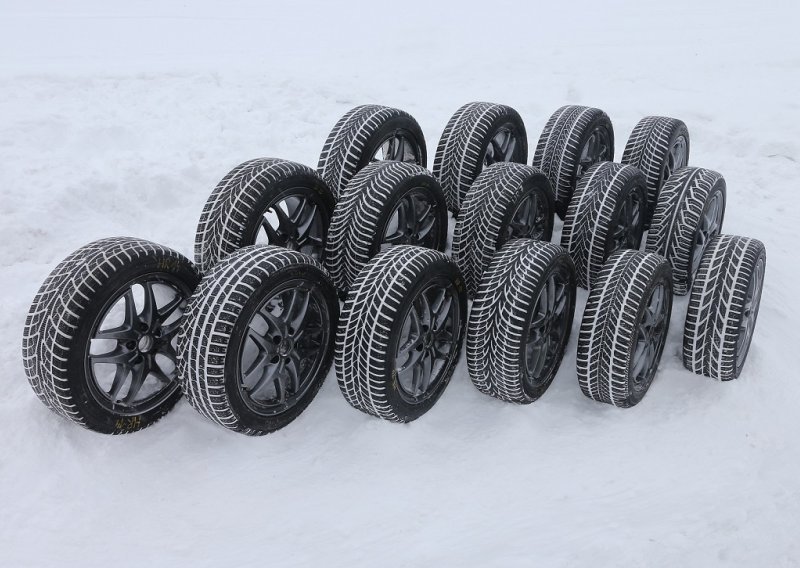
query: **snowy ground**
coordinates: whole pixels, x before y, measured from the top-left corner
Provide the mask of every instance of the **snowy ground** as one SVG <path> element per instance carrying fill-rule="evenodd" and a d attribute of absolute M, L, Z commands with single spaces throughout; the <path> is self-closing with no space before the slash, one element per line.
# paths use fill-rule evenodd
<path fill-rule="evenodd" d="M 161 565 L 612 566 L 797 566 L 800 562 L 800 375 L 797 360 L 799 198 L 800 48 L 795 27 L 800 15 L 798 3 L 676 0 L 666 3 L 576 0 L 569 2 L 407 2 L 385 6 L 353 2 L 138 2 L 2 0 L 0 11 L 0 365 L 4 395 L 0 400 L 0 566 Z M 691 163 L 723 172 L 730 192 L 724 231 L 761 238 L 768 247 L 768 267 L 758 328 L 742 379 L 722 385 L 682 369 L 678 354 L 686 299 L 676 301 L 669 343 L 652 389 L 640 406 L 626 411 L 591 402 L 580 393 L 575 374 L 575 334 L 554 386 L 532 407 L 511 406 L 477 393 L 462 364 L 438 406 L 414 424 L 402 426 L 370 418 L 348 407 L 331 376 L 310 408 L 290 428 L 256 440 L 229 432 L 203 419 L 184 402 L 156 426 L 131 436 L 107 437 L 81 429 L 49 412 L 33 395 L 23 373 L 19 343 L 26 310 L 39 284 L 62 256 L 93 238 L 136 234 L 190 252 L 199 211 L 217 180 L 236 163 L 258 156 L 285 157 L 314 166 L 329 127 L 352 105 L 371 102 L 395 105 L 414 114 L 426 134 L 430 156 L 451 112 L 470 99 L 507 103 L 521 111 L 533 145 L 549 114 L 563 103 L 591 104 L 609 112 L 617 133 L 617 159 L 635 122 L 646 113 L 684 118 L 692 135 Z"/>

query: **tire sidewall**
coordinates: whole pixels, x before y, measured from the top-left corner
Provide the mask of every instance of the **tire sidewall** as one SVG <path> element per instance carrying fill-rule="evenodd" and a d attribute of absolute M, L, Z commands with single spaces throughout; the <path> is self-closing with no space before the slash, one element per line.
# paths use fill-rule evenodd
<path fill-rule="evenodd" d="M 88 360 L 90 341 L 100 322 L 98 318 L 110 307 L 109 303 L 124 287 L 141 278 L 160 275 L 168 279 L 184 284 L 187 301 L 199 282 L 199 275 L 187 259 L 171 256 L 159 256 L 149 250 L 146 257 L 137 259 L 137 265 L 126 266 L 110 275 L 100 286 L 98 292 L 84 309 L 75 323 L 77 331 L 72 340 L 66 366 L 68 383 L 76 406 L 90 428 L 99 432 L 115 434 L 128 432 L 144 428 L 166 415 L 181 397 L 181 390 L 176 377 L 173 392 L 157 406 L 140 414 L 114 414 L 97 401 L 95 392 L 97 387 L 93 385 Z"/>
<path fill-rule="evenodd" d="M 354 174 L 359 171 L 371 162 L 373 156 L 388 137 L 398 134 L 413 142 L 419 159 L 416 163 L 427 168 L 427 150 L 422 130 L 416 121 L 410 116 L 402 115 L 390 118 L 380 125 L 368 138 L 362 149 Z"/>
<path fill-rule="evenodd" d="M 467 303 L 466 286 L 456 266 L 447 260 L 437 260 L 416 276 L 403 294 L 403 298 L 391 327 L 387 344 L 387 359 L 384 364 L 383 379 L 386 385 L 386 399 L 401 422 L 410 422 L 420 417 L 433 407 L 446 389 L 458 363 L 467 326 Z M 434 392 L 422 401 L 415 404 L 408 402 L 400 392 L 395 365 L 395 356 L 405 320 L 413 304 L 413 301 L 423 289 L 438 281 L 444 283 L 452 283 L 456 290 L 459 316 L 459 324 L 454 331 L 454 346 L 447 364 L 441 369 Z"/>
<path fill-rule="evenodd" d="M 642 238 L 644 234 L 647 206 L 647 192 L 645 183 L 641 175 L 636 175 L 627 180 L 623 187 L 618 191 L 614 210 L 610 218 L 605 243 L 603 244 L 604 250 L 604 261 L 617 250 L 609 250 L 612 243 L 612 230 L 617 224 L 623 205 L 627 199 L 628 195 L 633 192 L 638 192 L 640 207 L 639 225 L 637 229 L 636 236 L 637 247 L 632 250 L 638 250 L 641 246 Z"/>
<path fill-rule="evenodd" d="M 322 251 L 323 257 L 328 229 L 334 209 L 334 197 L 323 180 L 311 174 L 299 173 L 272 184 L 259 194 L 258 200 L 252 206 L 251 213 L 244 221 L 240 236 L 239 248 L 255 244 L 262 218 L 268 209 L 275 204 L 292 195 L 301 195 L 312 200 L 319 208 L 321 212 L 324 226 Z"/>
<path fill-rule="evenodd" d="M 701 259 L 713 238 L 722 234 L 722 230 L 727 202 L 726 187 L 721 177 L 716 182 L 707 195 L 698 219 L 698 225 L 693 232 L 688 257 L 688 263 L 686 267 L 686 290 L 689 291 L 697 273 L 692 273 L 692 268 L 695 256 L 694 241 L 695 243 L 699 230 L 699 226 L 713 199 L 716 194 L 720 192 L 722 199 L 722 213 L 718 233 L 708 240 L 706 247 L 701 254 Z M 698 263 L 698 271 L 700 265 Z"/>
<path fill-rule="evenodd" d="M 339 304 L 336 291 L 330 278 L 320 269 L 313 265 L 305 264 L 296 264 L 282 268 L 265 278 L 253 291 L 237 315 L 225 352 L 224 388 L 228 403 L 239 424 L 239 430 L 255 434 L 265 434 L 280 429 L 295 420 L 307 407 L 315 397 L 322 385 L 332 363 L 336 327 L 339 314 Z M 322 306 L 327 307 L 327 323 L 323 314 L 323 326 L 327 327 L 327 337 L 324 345 L 325 353 L 317 363 L 311 385 L 301 399 L 281 413 L 268 416 L 258 414 L 244 401 L 239 384 L 240 375 L 239 358 L 249 322 L 264 299 L 282 284 L 291 280 L 306 280 L 312 283 L 319 292 Z"/>
<path fill-rule="evenodd" d="M 506 108 L 503 113 L 495 118 L 491 123 L 484 138 L 481 142 L 478 156 L 478 160 L 470 174 L 472 181 L 484 170 L 483 158 L 492 140 L 499 130 L 505 127 L 512 131 L 517 141 L 513 156 L 510 162 L 523 164 L 527 162 L 528 149 L 527 134 L 522 120 L 519 114 L 512 109 Z"/>
<path fill-rule="evenodd" d="M 513 204 L 504 214 L 500 224 L 500 229 L 495 242 L 495 250 L 499 250 L 504 244 L 513 239 L 518 238 L 531 238 L 526 236 L 513 236 L 506 238 L 507 229 L 509 225 L 513 220 L 513 216 L 519 206 L 527 197 L 533 193 L 537 193 L 540 198 L 540 202 L 546 203 L 547 211 L 547 223 L 545 231 L 540 240 L 549 242 L 551 240 L 554 224 L 555 209 L 553 196 L 548 179 L 542 174 L 537 174 L 526 179 L 521 189 L 517 191 Z"/>
<path fill-rule="evenodd" d="M 577 292 L 577 281 L 574 266 L 567 254 L 561 254 L 551 261 L 534 290 L 529 299 L 529 305 L 525 314 L 522 327 L 523 331 L 519 346 L 519 363 L 521 372 L 519 377 L 524 395 L 532 402 L 540 398 L 552 383 L 560 367 L 570 337 L 573 324 Z M 527 359 L 526 346 L 531 323 L 535 315 L 537 300 L 543 287 L 552 273 L 564 269 L 569 276 L 569 306 L 567 312 L 567 330 L 559 345 L 554 362 L 545 379 L 540 385 L 534 388 L 526 379 L 527 371 Z"/>
<path fill-rule="evenodd" d="M 733 375 L 730 379 L 738 378 L 746 362 L 752 342 L 755 330 L 753 332 L 747 345 L 744 346 L 744 354 L 740 363 L 738 362 L 739 354 L 736 348 L 741 330 L 741 326 L 745 316 L 744 301 L 743 302 L 739 317 L 736 322 L 736 339 L 733 345 L 733 355 L 734 359 L 733 364 L 734 371 Z M 761 247 L 753 265 L 751 268 L 751 272 L 747 282 L 748 288 L 755 275 L 759 260 L 763 261 L 763 265 L 764 271 L 761 278 L 764 278 L 766 273 L 766 253 L 765 248 Z M 755 316 L 752 323 L 753 327 L 756 327 L 763 291 L 763 281 L 756 302 L 756 307 Z"/>
<path fill-rule="evenodd" d="M 628 341 L 627 358 L 627 385 L 628 398 L 617 405 L 624 407 L 630 407 L 639 403 L 647 393 L 657 373 L 659 364 L 666 342 L 670 326 L 673 300 L 673 287 L 671 275 L 671 267 L 666 263 L 661 263 L 650 279 L 642 294 L 636 315 L 635 324 Z M 637 329 L 644 315 L 651 294 L 656 287 L 663 283 L 667 288 L 667 299 L 668 303 L 666 314 L 665 330 L 656 354 L 656 365 L 651 375 L 639 390 L 634 388 L 634 379 L 632 375 L 633 359 L 638 337 Z"/>
<path fill-rule="evenodd" d="M 673 124 L 673 130 L 670 135 L 668 142 L 667 150 L 663 158 L 662 163 L 659 169 L 658 180 L 658 193 L 667 180 L 664 177 L 667 164 L 669 160 L 670 150 L 675 142 L 680 136 L 684 136 L 686 143 L 686 149 L 687 163 L 683 167 L 688 166 L 688 159 L 690 155 L 690 140 L 687 126 L 681 121 L 675 121 Z M 653 210 L 657 203 L 657 193 L 656 198 L 653 202 Z M 649 215 L 652 216 L 652 210 Z M 672 172 L 675 173 L 677 169 Z"/>
<path fill-rule="evenodd" d="M 375 229 L 368 253 L 369 258 L 374 258 L 380 251 L 384 236 L 394 210 L 398 203 L 407 195 L 413 191 L 421 188 L 427 190 L 436 205 L 436 227 L 431 229 L 430 235 L 435 243 L 431 246 L 425 247 L 444 252 L 447 242 L 448 222 L 447 209 L 445 197 L 439 182 L 429 175 L 425 174 L 416 174 L 404 179 L 393 188 L 376 222 Z M 413 246 L 425 246 L 416 242 Z M 357 218 L 352 222 L 358 222 Z"/>
<path fill-rule="evenodd" d="M 607 131 L 611 150 L 610 155 L 605 159 L 600 161 L 613 162 L 614 158 L 614 144 L 615 144 L 613 127 L 609 117 L 602 111 L 590 122 L 581 134 L 577 148 L 577 152 L 574 157 L 574 162 L 571 173 L 570 182 L 571 191 L 570 194 L 570 199 L 572 196 L 579 180 L 578 174 L 578 170 L 580 166 L 580 153 L 596 128 L 601 127 Z M 570 200 L 569 199 L 562 205 L 565 213 Z"/>

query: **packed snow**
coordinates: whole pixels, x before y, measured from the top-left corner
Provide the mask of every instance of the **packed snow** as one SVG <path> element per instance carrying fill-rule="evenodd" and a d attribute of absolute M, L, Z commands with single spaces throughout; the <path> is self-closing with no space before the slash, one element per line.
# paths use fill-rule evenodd
<path fill-rule="evenodd" d="M 557 2 L 407 2 L 386 4 L 346 1 L 238 2 L 2 0 L 0 11 L 0 366 L 3 390 L 0 405 L 0 566 L 699 566 L 797 566 L 800 562 L 800 394 L 798 277 L 800 76 L 799 3 L 787 1 Z M 724 232 L 760 238 L 768 248 L 767 270 L 760 315 L 749 359 L 739 381 L 721 383 L 684 371 L 679 357 L 686 298 L 676 298 L 669 340 L 653 386 L 641 404 L 627 411 L 590 401 L 579 391 L 575 371 L 576 336 L 586 292 L 580 291 L 573 332 L 564 362 L 551 389 L 532 406 L 514 406 L 482 395 L 471 385 L 463 359 L 445 395 L 429 413 L 408 426 L 384 422 L 351 409 L 341 395 L 332 372 L 311 407 L 292 425 L 268 437 L 247 438 L 210 423 L 183 402 L 157 425 L 135 434 L 111 438 L 82 429 L 47 410 L 28 387 L 21 361 L 21 334 L 28 307 L 40 283 L 61 258 L 90 239 L 132 234 L 166 244 L 190 256 L 200 210 L 216 182 L 235 164 L 257 156 L 284 157 L 314 166 L 329 128 L 355 104 L 378 103 L 403 108 L 418 120 L 426 135 L 430 166 L 437 141 L 453 110 L 472 99 L 506 103 L 522 113 L 532 147 L 551 112 L 564 103 L 588 104 L 608 111 L 615 127 L 617 160 L 634 125 L 645 114 L 683 118 L 692 134 L 690 164 L 722 171 L 729 187 Z"/>

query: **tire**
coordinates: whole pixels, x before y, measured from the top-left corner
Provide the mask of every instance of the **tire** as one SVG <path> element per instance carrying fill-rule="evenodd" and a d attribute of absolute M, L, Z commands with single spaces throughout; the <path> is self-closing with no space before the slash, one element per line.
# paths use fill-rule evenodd
<path fill-rule="evenodd" d="M 526 129 L 518 112 L 509 106 L 484 102 L 472 102 L 464 105 L 456 111 L 447 124 L 438 145 L 434 161 L 433 174 L 441 183 L 447 199 L 448 208 L 455 213 L 459 211 L 466 194 L 474 181 L 485 167 L 497 162 L 507 162 L 526 163 L 528 155 L 528 149 Z M 502 139 L 503 132 L 511 135 Z M 501 153 L 503 158 L 496 159 Z"/>
<path fill-rule="evenodd" d="M 690 141 L 688 129 L 682 121 L 674 118 L 657 116 L 647 116 L 639 121 L 628 139 L 622 158 L 621 163 L 633 166 L 641 170 L 646 176 L 648 195 L 648 205 L 645 222 L 646 226 L 649 226 L 661 189 L 672 173 L 688 164 Z"/>
<path fill-rule="evenodd" d="M 672 266 L 675 295 L 684 295 L 689 292 L 694 275 L 698 269 L 705 249 L 711 240 L 721 232 L 726 202 L 726 184 L 721 174 L 702 168 L 687 167 L 675 171 L 660 191 L 645 245 L 646 250 L 666 257 Z"/>
<path fill-rule="evenodd" d="M 483 273 L 496 251 L 506 242 L 514 238 L 531 238 L 548 242 L 552 235 L 554 220 L 554 205 L 550 183 L 541 171 L 529 166 L 513 163 L 503 163 L 490 166 L 480 174 L 464 199 L 462 213 L 457 220 L 453 234 L 452 255 L 462 272 L 470 298 L 476 294 Z"/>
<path fill-rule="evenodd" d="M 192 407 L 207 418 L 231 430 L 248 435 L 264 435 L 284 427 L 298 417 L 317 394 L 332 363 L 335 328 L 339 312 L 338 300 L 331 280 L 317 261 L 301 253 L 267 245 L 254 245 L 240 249 L 216 265 L 203 279 L 191 299 L 179 336 L 179 374 L 181 387 Z"/>
<path fill-rule="evenodd" d="M 277 245 L 307 253 L 320 260 L 323 255 L 327 231 L 334 205 L 334 197 L 325 182 L 309 167 L 283 159 L 259 158 L 242 163 L 226 175 L 214 189 L 202 211 L 195 238 L 195 261 L 203 272 L 207 272 L 224 257 L 245 246 L 260 243 Z"/>
<path fill-rule="evenodd" d="M 427 152 L 423 133 L 418 123 L 410 114 L 398 109 L 377 105 L 363 105 L 355 107 L 346 113 L 333 127 L 323 147 L 317 169 L 319 174 L 330 188 L 336 199 L 341 198 L 344 189 L 355 174 L 372 161 L 376 159 L 388 159 L 419 164 L 425 167 L 427 163 Z M 397 140 L 405 140 L 401 150 Z M 379 158 L 379 154 L 386 157 Z"/>
<path fill-rule="evenodd" d="M 151 425 L 167 413 L 180 397 L 175 368 L 175 333 L 186 301 L 199 280 L 199 273 L 189 260 L 169 248 L 144 240 L 127 237 L 115 237 L 92 242 L 72 253 L 51 272 L 35 296 L 26 320 L 23 338 L 23 363 L 30 385 L 39 399 L 51 410 L 88 429 L 107 434 L 129 433 Z"/>
<path fill-rule="evenodd" d="M 433 406 L 446 388 L 458 361 L 467 321 L 467 299 L 462 279 L 456 265 L 443 253 L 424 248 L 401 245 L 384 251 L 372 260 L 359 275 L 347 297 L 337 333 L 335 367 L 340 389 L 348 403 L 358 410 L 390 421 L 407 422 L 417 419 Z M 432 303 L 424 299 L 441 286 L 441 300 L 434 316 L 437 325 L 424 324 L 413 317 Z M 418 368 L 424 377 L 427 357 L 433 354 L 428 381 L 414 380 Z M 420 350 L 412 338 L 414 327 L 427 337 L 419 341 Z M 397 360 L 398 349 L 404 345 L 407 355 L 398 367 Z M 424 354 L 407 367 L 414 355 L 412 351 Z M 447 310 L 445 314 L 437 313 L 443 309 Z M 431 312 L 421 319 L 430 318 Z M 436 306 L 437 295 L 432 301 Z"/>
<path fill-rule="evenodd" d="M 336 286 L 343 292 L 347 291 L 362 268 L 383 249 L 398 244 L 414 245 L 445 251 L 447 236 L 447 211 L 444 195 L 439 184 L 428 170 L 418 165 L 398 162 L 382 161 L 367 166 L 353 178 L 341 200 L 336 205 L 330 226 L 326 249 L 325 262 Z"/>
<path fill-rule="evenodd" d="M 593 165 L 579 183 L 565 218 L 560 243 L 571 255 L 575 263 L 579 287 L 591 289 L 594 278 L 599 272 L 608 257 L 614 252 L 621 249 L 639 249 L 643 232 L 643 215 L 646 201 L 646 188 L 643 174 L 633 167 L 609 162 Z"/>
<path fill-rule="evenodd" d="M 756 239 L 727 235 L 720 235 L 712 240 L 705 252 L 692 287 L 684 329 L 683 352 L 683 362 L 685 367 L 693 372 L 724 381 L 738 378 L 744 366 L 750 347 L 759 309 L 766 265 L 766 250 L 764 244 Z"/>
<path fill-rule="evenodd" d="M 576 294 L 575 270 L 570 256 L 558 245 L 517 238 L 500 249 L 484 273 L 479 290 L 471 309 L 467 331 L 467 359 L 469 373 L 473 383 L 481 392 L 508 402 L 528 404 L 542 396 L 552 382 L 559 368 L 570 334 L 574 313 Z M 544 325 L 546 332 L 541 336 L 545 341 L 538 359 L 534 350 L 540 330 Z M 542 325 L 532 328 L 540 318 Z"/>
<path fill-rule="evenodd" d="M 666 259 L 654 254 L 628 250 L 617 252 L 610 257 L 598 276 L 596 285 L 589 294 L 579 332 L 577 354 L 577 373 L 581 390 L 588 398 L 620 407 L 631 407 L 640 402 L 652 383 L 662 354 L 669 326 L 672 302 L 671 269 Z M 660 289 L 662 302 L 651 322 L 652 335 L 640 336 L 640 325 L 644 324 L 650 311 L 650 302 L 657 298 Z M 638 372 L 637 344 L 640 337 L 646 340 L 641 344 L 649 347 L 648 353 L 652 358 L 645 357 Z"/>
<path fill-rule="evenodd" d="M 568 105 L 560 108 L 550 117 L 541 134 L 534 155 L 532 165 L 542 170 L 550 181 L 553 188 L 557 214 L 564 219 L 574 191 L 579 180 L 592 164 L 604 161 L 614 161 L 614 135 L 612 123 L 606 113 L 596 108 L 573 105 Z"/>

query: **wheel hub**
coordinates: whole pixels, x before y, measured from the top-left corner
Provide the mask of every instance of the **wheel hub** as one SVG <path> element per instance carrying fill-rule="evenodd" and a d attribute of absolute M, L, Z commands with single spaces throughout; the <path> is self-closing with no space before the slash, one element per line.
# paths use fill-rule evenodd
<path fill-rule="evenodd" d="M 285 338 L 279 343 L 277 351 L 280 356 L 285 357 L 289 355 L 294 348 L 294 341 L 290 338 Z"/>
<path fill-rule="evenodd" d="M 137 344 L 138 350 L 142 353 L 148 353 L 155 347 L 156 343 L 155 339 L 152 335 L 146 334 L 140 337 Z"/>

